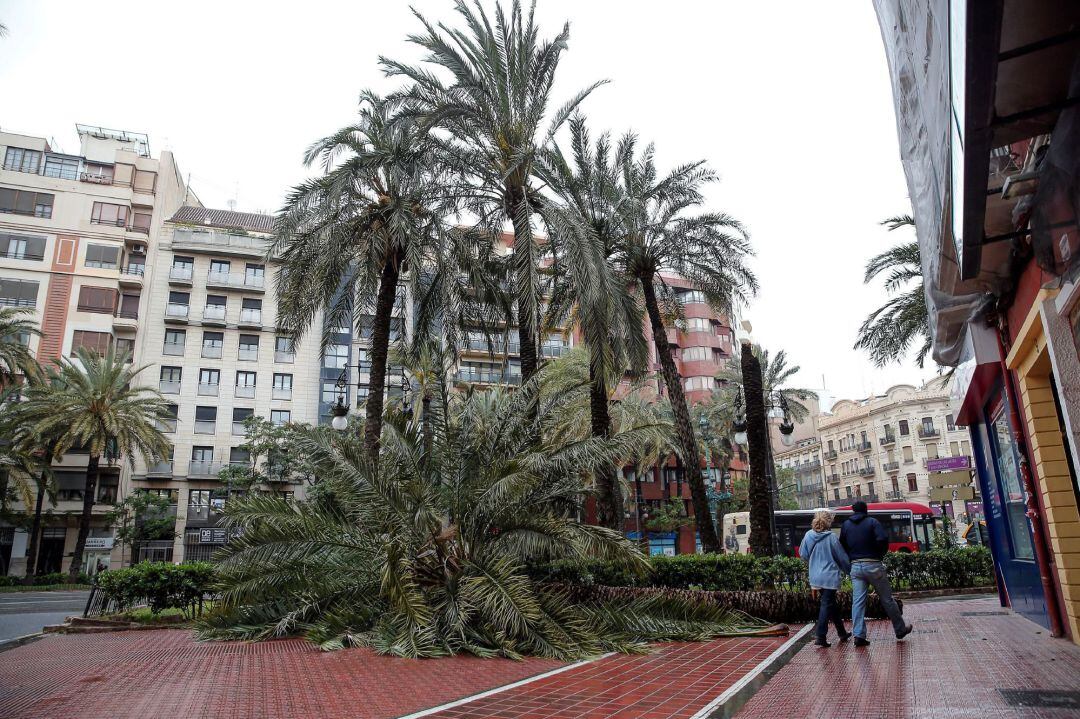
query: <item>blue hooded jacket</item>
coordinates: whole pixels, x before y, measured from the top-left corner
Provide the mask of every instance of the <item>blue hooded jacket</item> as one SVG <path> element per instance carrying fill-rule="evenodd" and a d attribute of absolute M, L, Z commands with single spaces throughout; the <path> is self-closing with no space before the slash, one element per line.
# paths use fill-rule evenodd
<path fill-rule="evenodd" d="M 880 523 L 874 518 L 869 516 L 864 512 L 856 512 L 848 519 L 844 523 L 841 529 L 840 542 L 849 555 L 852 561 L 859 559 L 881 560 L 888 550 L 888 536 Z"/>
<path fill-rule="evenodd" d="M 836 590 L 840 588 L 842 577 L 850 572 L 850 560 L 835 534 L 830 531 L 819 532 L 811 529 L 806 534 L 800 545 L 799 555 L 809 566 L 809 581 L 812 588 Z"/>

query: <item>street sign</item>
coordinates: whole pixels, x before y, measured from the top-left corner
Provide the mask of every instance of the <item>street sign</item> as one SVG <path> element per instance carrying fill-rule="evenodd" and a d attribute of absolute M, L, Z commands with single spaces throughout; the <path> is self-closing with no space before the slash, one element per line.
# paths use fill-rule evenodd
<path fill-rule="evenodd" d="M 929 472 L 939 472 L 951 470 L 970 469 L 971 465 L 969 456 L 955 456 L 942 458 L 928 459 L 926 467 Z"/>
<path fill-rule="evenodd" d="M 958 470 L 954 471 L 935 474 L 931 473 L 928 477 L 931 487 L 967 486 L 971 484 L 971 473 L 967 470 Z"/>
<path fill-rule="evenodd" d="M 966 486 L 968 487 L 944 487 L 932 488 L 930 492 L 930 499 L 933 501 L 943 502 L 959 500 L 970 500 L 974 499 L 974 487 Z"/>
<path fill-rule="evenodd" d="M 200 528 L 199 542 L 202 544 L 224 544 L 227 540 L 227 534 L 225 528 Z"/>
<path fill-rule="evenodd" d="M 85 550 L 103 550 L 112 549 L 114 544 L 114 537 L 87 537 L 85 544 Z"/>

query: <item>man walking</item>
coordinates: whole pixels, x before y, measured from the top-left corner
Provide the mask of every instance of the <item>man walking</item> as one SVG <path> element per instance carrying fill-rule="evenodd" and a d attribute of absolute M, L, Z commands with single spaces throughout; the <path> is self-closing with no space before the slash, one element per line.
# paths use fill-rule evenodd
<path fill-rule="evenodd" d="M 843 523 L 840 535 L 840 542 L 851 560 L 851 576 L 853 588 L 853 600 L 852 611 L 854 643 L 857 647 L 866 646 L 870 643 L 866 638 L 865 614 L 870 585 L 875 589 L 887 614 L 892 622 L 896 638 L 901 640 L 912 631 L 912 626 L 905 623 L 902 613 L 891 593 L 891 589 L 882 559 L 888 550 L 888 537 L 882 525 L 875 519 L 868 516 L 866 502 L 859 500 L 852 505 L 853 515 Z"/>

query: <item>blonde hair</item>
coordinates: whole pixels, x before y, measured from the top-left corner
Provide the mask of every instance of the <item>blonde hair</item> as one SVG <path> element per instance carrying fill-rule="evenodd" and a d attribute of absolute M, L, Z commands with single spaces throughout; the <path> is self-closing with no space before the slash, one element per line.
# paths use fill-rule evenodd
<path fill-rule="evenodd" d="M 824 532 L 830 530 L 835 516 L 832 511 L 825 509 L 820 509 L 815 512 L 811 526 L 814 531 Z"/>

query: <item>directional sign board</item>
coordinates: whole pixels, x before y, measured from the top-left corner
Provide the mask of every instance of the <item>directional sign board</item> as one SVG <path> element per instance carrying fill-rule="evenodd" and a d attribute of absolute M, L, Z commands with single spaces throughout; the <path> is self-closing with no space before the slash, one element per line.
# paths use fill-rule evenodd
<path fill-rule="evenodd" d="M 974 499 L 974 488 L 970 486 L 962 487 L 938 487 L 930 489 L 930 500 L 940 502 L 959 500 L 970 500 Z"/>
<path fill-rule="evenodd" d="M 967 470 L 957 470 L 953 471 L 940 473 L 931 473 L 928 477 L 931 487 L 969 486 L 971 483 L 971 473 Z"/>

